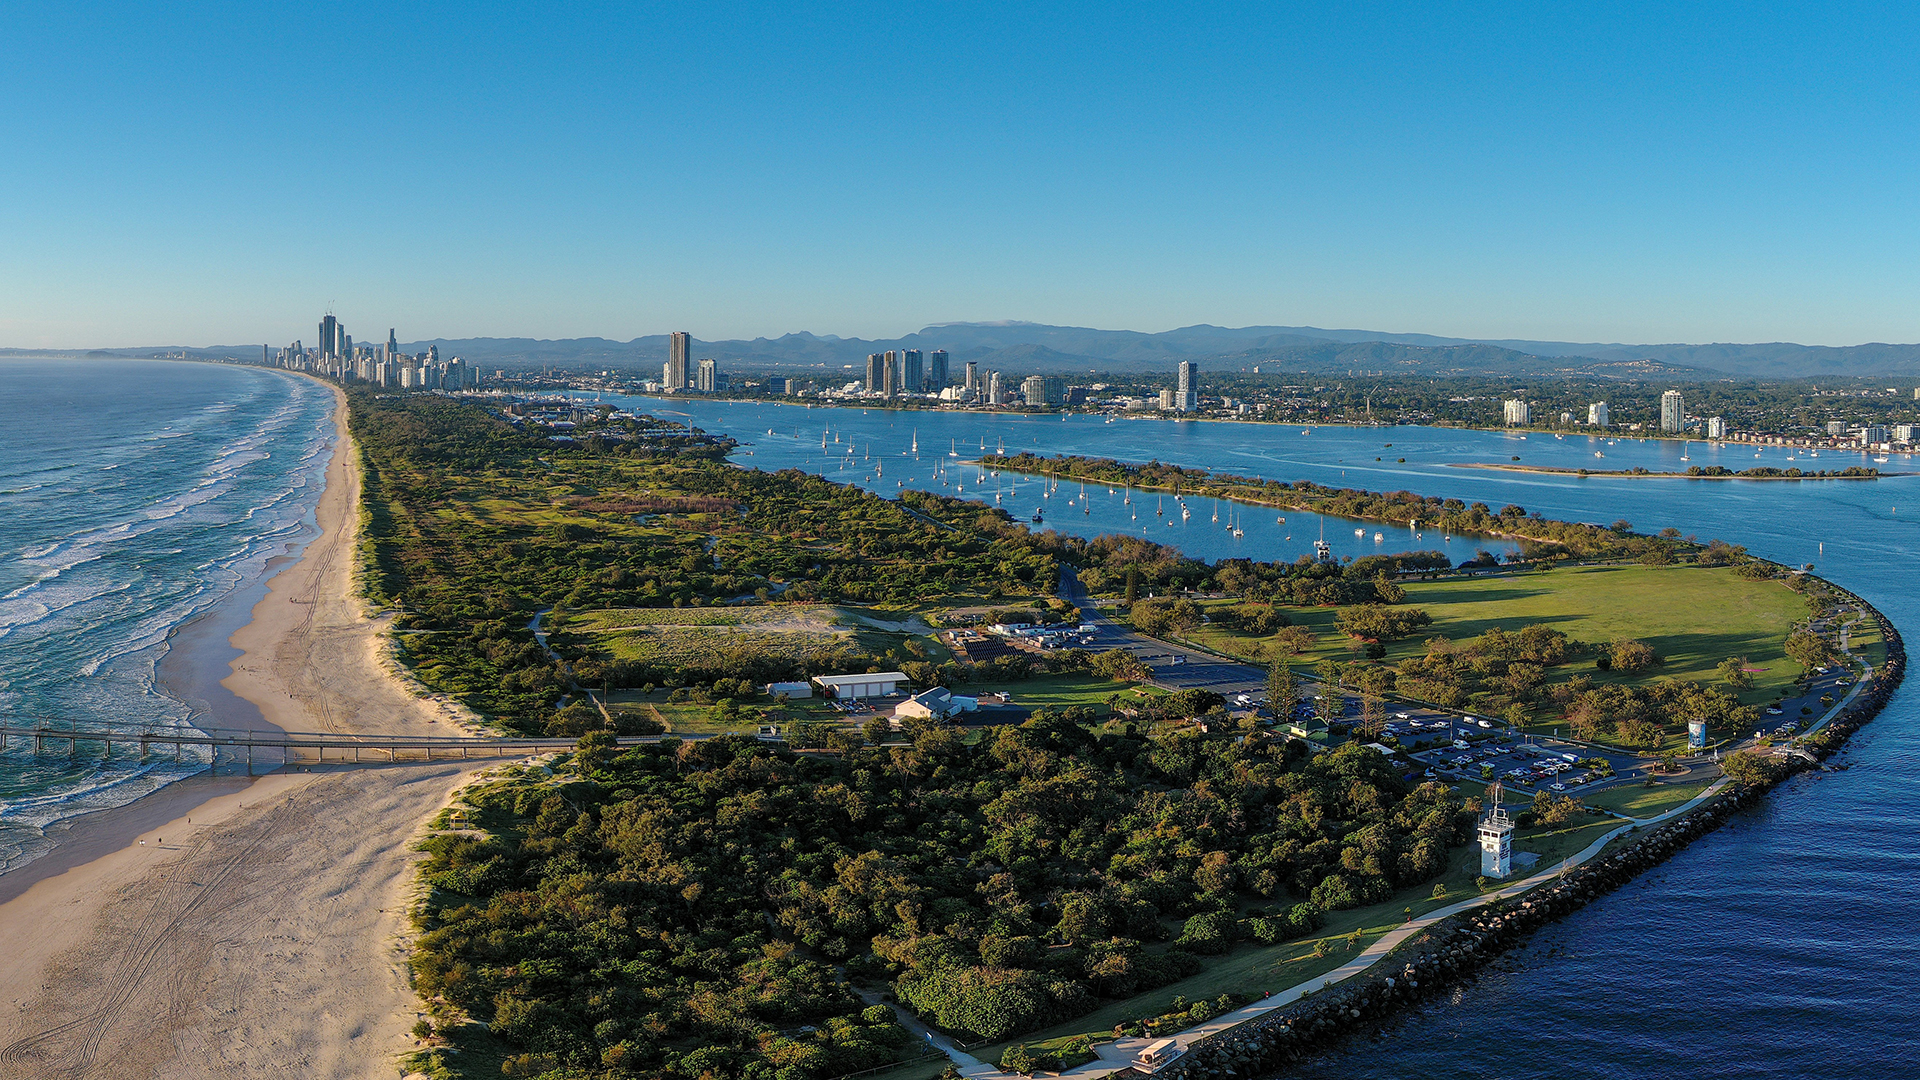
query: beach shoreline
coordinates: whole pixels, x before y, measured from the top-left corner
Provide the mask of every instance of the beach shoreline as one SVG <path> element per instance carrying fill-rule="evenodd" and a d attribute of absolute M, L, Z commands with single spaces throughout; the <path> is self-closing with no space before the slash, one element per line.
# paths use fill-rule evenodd
<path fill-rule="evenodd" d="M 53 851 L 0 878 L 0 945 L 11 961 L 0 969 L 0 998 L 12 1003 L 0 1028 L 0 1078 L 56 1075 L 196 1077 L 229 1075 L 392 1076 L 396 1057 L 410 1048 L 415 1005 L 404 960 L 415 831 L 480 763 L 434 762 L 373 766 L 294 766 L 257 777 L 201 774 L 116 809 L 80 816 L 62 827 Z M 182 627 L 168 678 L 202 700 L 230 692 L 216 719 L 245 727 L 346 733 L 453 734 L 469 725 L 452 705 L 419 697 L 389 658 L 385 621 L 367 613 L 355 580 L 360 477 L 342 390 L 324 383 L 335 396 L 335 434 L 309 543 L 267 576 L 245 621 L 223 641 L 218 632 L 239 620 L 206 616 Z"/>

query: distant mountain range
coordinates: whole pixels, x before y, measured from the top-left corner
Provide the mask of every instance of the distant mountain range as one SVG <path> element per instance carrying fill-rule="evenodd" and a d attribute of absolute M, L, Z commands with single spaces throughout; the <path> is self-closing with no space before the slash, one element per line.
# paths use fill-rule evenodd
<path fill-rule="evenodd" d="M 1920 376 L 1920 344 L 1866 344 L 1833 348 L 1784 343 L 1643 345 L 1451 338 L 1430 335 L 1280 326 L 1226 328 L 1202 324 L 1154 334 L 1011 322 L 937 324 L 897 339 L 865 340 L 799 332 L 775 338 L 695 342 L 694 356 L 714 356 L 730 366 L 760 369 L 860 369 L 867 354 L 894 349 L 948 350 L 954 368 L 968 361 L 1012 374 L 1096 372 L 1131 373 L 1170 371 L 1178 361 L 1193 360 L 1210 370 L 1270 370 L 1278 372 L 1510 376 L 1580 375 L 1622 378 L 1697 380 L 1729 377 L 1786 378 L 1817 376 Z M 436 345 L 441 356 L 461 356 L 483 367 L 642 370 L 659 366 L 668 356 L 668 335 L 650 335 L 625 342 L 596 338 L 550 340 L 521 338 L 430 339 L 402 344 L 411 353 Z M 209 357 L 258 355 L 258 346 L 190 347 L 65 351 L 0 350 L 0 355 L 143 356 L 169 351 Z"/>

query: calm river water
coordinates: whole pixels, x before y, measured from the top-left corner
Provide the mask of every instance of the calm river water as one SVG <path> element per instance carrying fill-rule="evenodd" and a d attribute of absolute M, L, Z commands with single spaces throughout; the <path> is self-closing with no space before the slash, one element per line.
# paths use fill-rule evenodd
<path fill-rule="evenodd" d="M 1541 933 L 1501 971 L 1297 1072 L 1302 1077 L 1605 1077 L 1609 1078 L 1903 1076 L 1918 1072 L 1911 1002 L 1920 994 L 1920 732 L 1911 685 L 1840 756 L 1852 769 L 1803 777 L 1647 876 Z M 1416 428 L 1335 428 L 1070 417 L 1037 418 L 632 399 L 630 405 L 742 439 L 739 463 L 767 468 L 797 466 L 885 491 L 908 485 L 993 499 L 994 483 L 959 464 L 982 447 L 1161 461 L 1267 477 L 1514 504 L 1554 517 L 1720 537 L 1783 563 L 1816 563 L 1820 573 L 1868 598 L 1910 633 L 1919 627 L 1920 477 L 1861 482 L 1777 482 L 1575 478 L 1454 468 L 1469 462 L 1683 470 L 1688 464 L 1833 468 L 1864 463 L 1860 456 L 1824 452 L 1816 459 L 1748 448 Z M 1064 485 L 1047 500 L 1031 480 L 1002 505 L 1024 517 L 1043 507 L 1047 523 L 1072 532 L 1136 531 L 1205 557 L 1293 558 L 1310 547 L 1317 520 L 1238 511 L 1246 537 L 1235 540 L 1205 502 L 1175 527 L 1134 518 L 1120 496 Z M 1396 530 L 1329 519 L 1327 537 L 1341 554 L 1445 547 L 1452 555 L 1475 545 Z M 1914 468 L 1898 456 L 1882 469 Z"/>

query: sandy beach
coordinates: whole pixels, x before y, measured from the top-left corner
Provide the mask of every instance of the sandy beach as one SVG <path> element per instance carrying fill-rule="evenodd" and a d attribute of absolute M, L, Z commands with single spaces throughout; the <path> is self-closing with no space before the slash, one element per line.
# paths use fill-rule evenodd
<path fill-rule="evenodd" d="M 224 775 L 181 782 L 128 806 L 81 819 L 59 833 L 53 853 L 0 879 L 0 1078 L 392 1077 L 416 1016 L 402 944 L 415 831 L 478 763 L 436 762 L 373 766 L 330 765 L 251 779 Z M 347 439 L 344 395 L 336 391 L 336 443 L 316 517 L 319 533 L 298 560 L 278 573 L 230 644 L 241 651 L 221 685 L 257 708 L 266 723 L 288 731 L 454 734 L 463 726 L 455 708 L 417 696 L 387 658 L 383 621 L 367 614 L 353 583 L 359 485 L 357 460 Z"/>

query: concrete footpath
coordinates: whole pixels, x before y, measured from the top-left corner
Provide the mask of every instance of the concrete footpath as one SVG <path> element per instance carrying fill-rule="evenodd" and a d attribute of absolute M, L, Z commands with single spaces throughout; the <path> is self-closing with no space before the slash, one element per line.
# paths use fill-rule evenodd
<path fill-rule="evenodd" d="M 1499 900 L 1517 896 L 1554 879 L 1598 854 L 1612 840 L 1632 829 L 1654 825 L 1685 813 L 1718 793 L 1730 782 L 1723 777 L 1690 801 L 1652 818 L 1626 820 L 1559 864 L 1500 889 L 1429 912 L 1385 934 L 1340 967 L 1169 1037 L 1184 1051 L 1207 1038 L 1291 1004 L 1303 996 L 1360 975 L 1408 939 L 1450 917 Z M 1142 1037 L 1128 1037 L 1101 1043 L 1094 1047 L 1099 1059 L 1062 1072 L 1060 1076 L 1084 1080 L 1103 1077 L 1129 1066 L 1136 1054 L 1154 1040 Z M 1020 1076 L 966 1055 L 954 1055 L 955 1063 L 962 1075 L 979 1080 L 1025 1080 Z"/>

